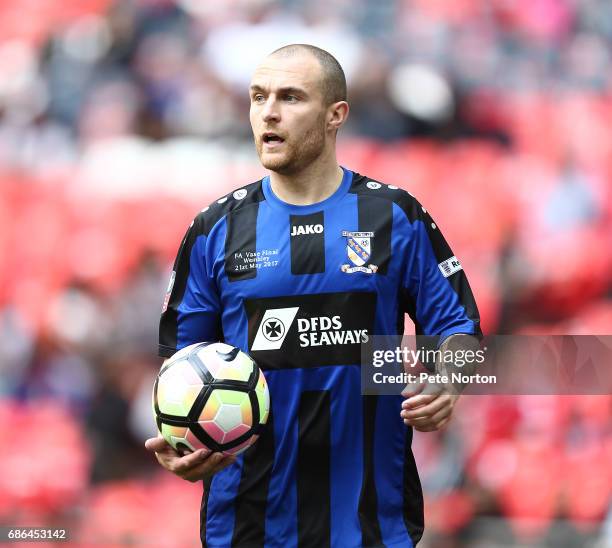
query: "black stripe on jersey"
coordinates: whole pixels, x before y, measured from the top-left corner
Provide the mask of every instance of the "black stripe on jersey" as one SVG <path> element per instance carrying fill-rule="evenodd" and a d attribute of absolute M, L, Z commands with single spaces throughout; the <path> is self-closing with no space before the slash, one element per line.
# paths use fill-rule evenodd
<path fill-rule="evenodd" d="M 206 522 L 208 502 L 209 495 L 212 477 L 203 481 L 204 490 L 202 498 L 200 513 L 200 536 L 202 547 L 206 548 L 207 545 L 206 540 Z"/>
<path fill-rule="evenodd" d="M 325 251 L 324 234 L 323 230 L 324 226 L 324 215 L 322 211 L 306 215 L 290 215 L 291 272 L 295 275 L 310 274 L 325 273 Z"/>
<path fill-rule="evenodd" d="M 361 195 L 374 196 L 391 201 L 402 209 L 411 224 L 417 221 L 423 222 L 433 249 L 436 260 L 440 263 L 452 257 L 453 253 L 438 227 L 422 205 L 409 193 L 399 188 L 391 189 L 386 185 L 382 183 L 379 189 L 369 189 L 367 183 L 373 180 L 355 172 L 350 192 Z M 461 304 L 466 309 L 466 316 L 475 323 L 475 336 L 481 338 L 480 318 L 476 303 L 465 273 L 462 269 L 447 278 L 452 288 L 457 295 Z M 410 313 L 415 306 L 409 304 L 410 297 L 403 295 L 404 300 L 409 306 L 404 310 L 409 313 L 414 322 L 416 318 Z M 415 323 L 418 334 L 420 326 Z"/>
<path fill-rule="evenodd" d="M 230 212 L 239 211 L 244 207 L 258 203 L 265 199 L 261 186 L 262 180 L 249 184 L 237 191 L 214 202 L 197 215 L 183 239 L 176 257 L 173 270 L 176 274 L 173 287 L 171 291 L 167 305 L 161 316 L 159 330 L 159 355 L 163 357 L 170 357 L 176 352 L 178 321 L 178 307 L 183 299 L 190 270 L 190 258 L 193 245 L 201 235 L 208 236 L 215 225 Z M 219 324 L 217 339 L 222 340 L 222 330 Z M 238 200 L 235 196 L 244 196 Z"/>
<path fill-rule="evenodd" d="M 418 221 L 423 222 L 435 256 L 438 264 L 453 256 L 453 252 L 436 223 L 422 205 L 416 199 L 406 192 L 400 192 L 399 198 L 396 202 L 402 209 L 411 223 Z M 480 326 L 480 317 L 475 300 L 464 270 L 460 270 L 447 278 L 452 288 L 457 295 L 462 306 L 465 308 L 467 317 L 475 323 L 475 331 L 474 335 L 480 338 L 482 337 L 482 332 Z"/>
<path fill-rule="evenodd" d="M 400 306 L 399 309 L 402 316 L 398 322 L 398 333 L 402 333 L 404 328 L 403 317 L 403 313 L 407 313 L 415 326 L 415 334 L 420 336 L 423 332 L 422 327 L 418 320 L 416 312 L 416 302 L 410 294 L 408 289 L 401 287 L 399 293 L 399 302 Z"/>
<path fill-rule="evenodd" d="M 403 508 L 404 512 L 404 520 L 406 528 L 415 547 L 423 535 L 424 525 L 423 494 L 414 457 L 411 448 L 413 433 L 413 429 L 409 426 L 406 430 L 406 435 L 404 451 L 404 484 L 403 488 L 404 502 Z"/>
<path fill-rule="evenodd" d="M 244 453 L 244 457 L 241 478 L 235 501 L 235 523 L 231 545 L 236 547 L 263 548 L 265 537 L 265 519 L 269 486 L 274 458 L 274 422 L 272 408 L 264 430 L 257 442 Z"/>
<path fill-rule="evenodd" d="M 167 305 L 162 313 L 159 326 L 159 347 L 158 354 L 163 357 L 170 357 L 176 352 L 178 323 L 178 308 L 183 298 L 187 285 L 190 269 L 190 259 L 193 246 L 200 235 L 205 234 L 205 218 L 201 212 L 194 220 L 185 234 L 176 257 L 173 269 L 175 277 Z"/>
<path fill-rule="evenodd" d="M 225 270 L 228 280 L 232 282 L 255 278 L 257 274 L 256 262 L 249 260 L 249 256 L 254 258 L 256 251 L 256 229 L 259 204 L 255 203 L 229 212 L 226 219 L 227 231 L 225 245 Z"/>
<path fill-rule="evenodd" d="M 212 203 L 210 206 L 203 210 L 201 216 L 204 222 L 203 234 L 208 235 L 212 229 L 222 218 L 231 213 L 234 213 L 255 204 L 257 204 L 265 199 L 262 188 L 262 180 L 260 180 L 240 188 Z"/>
<path fill-rule="evenodd" d="M 388 264 L 391 257 L 391 232 L 393 221 L 393 203 L 389 200 L 366 194 L 359 194 L 358 199 L 358 221 L 359 231 L 374 232 L 371 243 L 371 255 L 368 263 L 378 266 L 377 275 L 385 275 L 387 272 Z"/>
<path fill-rule="evenodd" d="M 254 278 L 256 273 L 255 263 L 247 260 L 247 253 L 256 253 L 256 227 L 259 203 L 265 199 L 260 180 L 235 191 L 226 197 L 221 199 L 222 203 L 217 202 L 211 206 L 211 215 L 219 219 L 226 215 L 225 268 L 227 277 L 230 282 Z"/>
<path fill-rule="evenodd" d="M 374 471 L 374 434 L 378 397 L 370 395 L 362 397 L 363 403 L 362 407 L 363 415 L 363 481 L 360 495 L 358 511 L 362 534 L 362 546 L 366 547 L 377 546 L 383 546 L 377 507 L 377 496 Z"/>
<path fill-rule="evenodd" d="M 298 546 L 306 548 L 316 547 L 321 548 L 329 547 L 331 542 L 330 485 L 330 445 L 331 439 L 330 410 L 330 395 L 328 391 L 304 391 L 301 396 L 298 414 L 297 491 Z"/>

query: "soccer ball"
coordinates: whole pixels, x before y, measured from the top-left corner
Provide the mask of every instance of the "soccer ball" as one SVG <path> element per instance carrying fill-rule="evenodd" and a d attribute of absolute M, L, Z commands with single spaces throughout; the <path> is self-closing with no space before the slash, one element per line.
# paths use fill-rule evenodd
<path fill-rule="evenodd" d="M 167 442 L 180 454 L 204 448 L 230 455 L 236 455 L 245 450 L 256 441 L 268 418 L 270 404 L 268 387 L 262 372 L 252 358 L 237 348 L 224 343 L 209 343 L 203 342 L 188 346 L 175 353 L 162 367 L 155 382 L 153 392 L 153 406 L 158 429 Z"/>

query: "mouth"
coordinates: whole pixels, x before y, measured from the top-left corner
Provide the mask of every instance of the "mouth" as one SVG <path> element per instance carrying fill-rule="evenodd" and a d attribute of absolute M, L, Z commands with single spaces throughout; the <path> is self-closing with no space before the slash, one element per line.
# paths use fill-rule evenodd
<path fill-rule="evenodd" d="M 272 132 L 265 132 L 262 137 L 262 142 L 266 148 L 273 148 L 279 146 L 284 143 L 284 139 L 277 134 Z"/>

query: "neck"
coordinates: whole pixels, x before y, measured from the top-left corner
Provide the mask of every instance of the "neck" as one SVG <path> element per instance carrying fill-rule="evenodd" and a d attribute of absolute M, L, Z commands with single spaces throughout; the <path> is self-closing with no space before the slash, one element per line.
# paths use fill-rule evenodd
<path fill-rule="evenodd" d="M 340 186 L 343 176 L 343 170 L 339 165 L 334 154 L 329 158 L 316 161 L 300 171 L 292 174 L 282 174 L 275 172 L 270 172 L 270 184 L 275 195 L 284 202 L 294 205 L 309 205 L 320 202 L 331 196 Z"/>

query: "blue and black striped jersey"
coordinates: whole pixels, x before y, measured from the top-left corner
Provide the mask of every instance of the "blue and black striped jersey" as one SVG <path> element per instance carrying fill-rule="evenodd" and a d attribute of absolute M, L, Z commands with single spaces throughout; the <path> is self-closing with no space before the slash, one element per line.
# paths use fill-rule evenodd
<path fill-rule="evenodd" d="M 322 202 L 302 207 L 285 203 L 273 194 L 267 177 L 219 199 L 196 216 L 180 247 L 160 324 L 160 355 L 166 357 L 191 343 L 221 339 L 250 353 L 264 372 L 270 389 L 271 411 L 268 426 L 257 443 L 238 458 L 237 462 L 214 476 L 203 497 L 201 535 L 203 544 L 213 547 L 299 546 L 304 547 L 410 546 L 417 543 L 423 531 L 423 499 L 411 448 L 412 432 L 400 418 L 401 396 L 365 396 L 361 395 L 360 346 L 371 335 L 399 334 L 403 329 L 405 312 L 415 321 L 417 334 L 447 336 L 457 333 L 481 334 L 477 308 L 464 272 L 430 215 L 409 193 L 346 170 L 338 191 Z"/>

